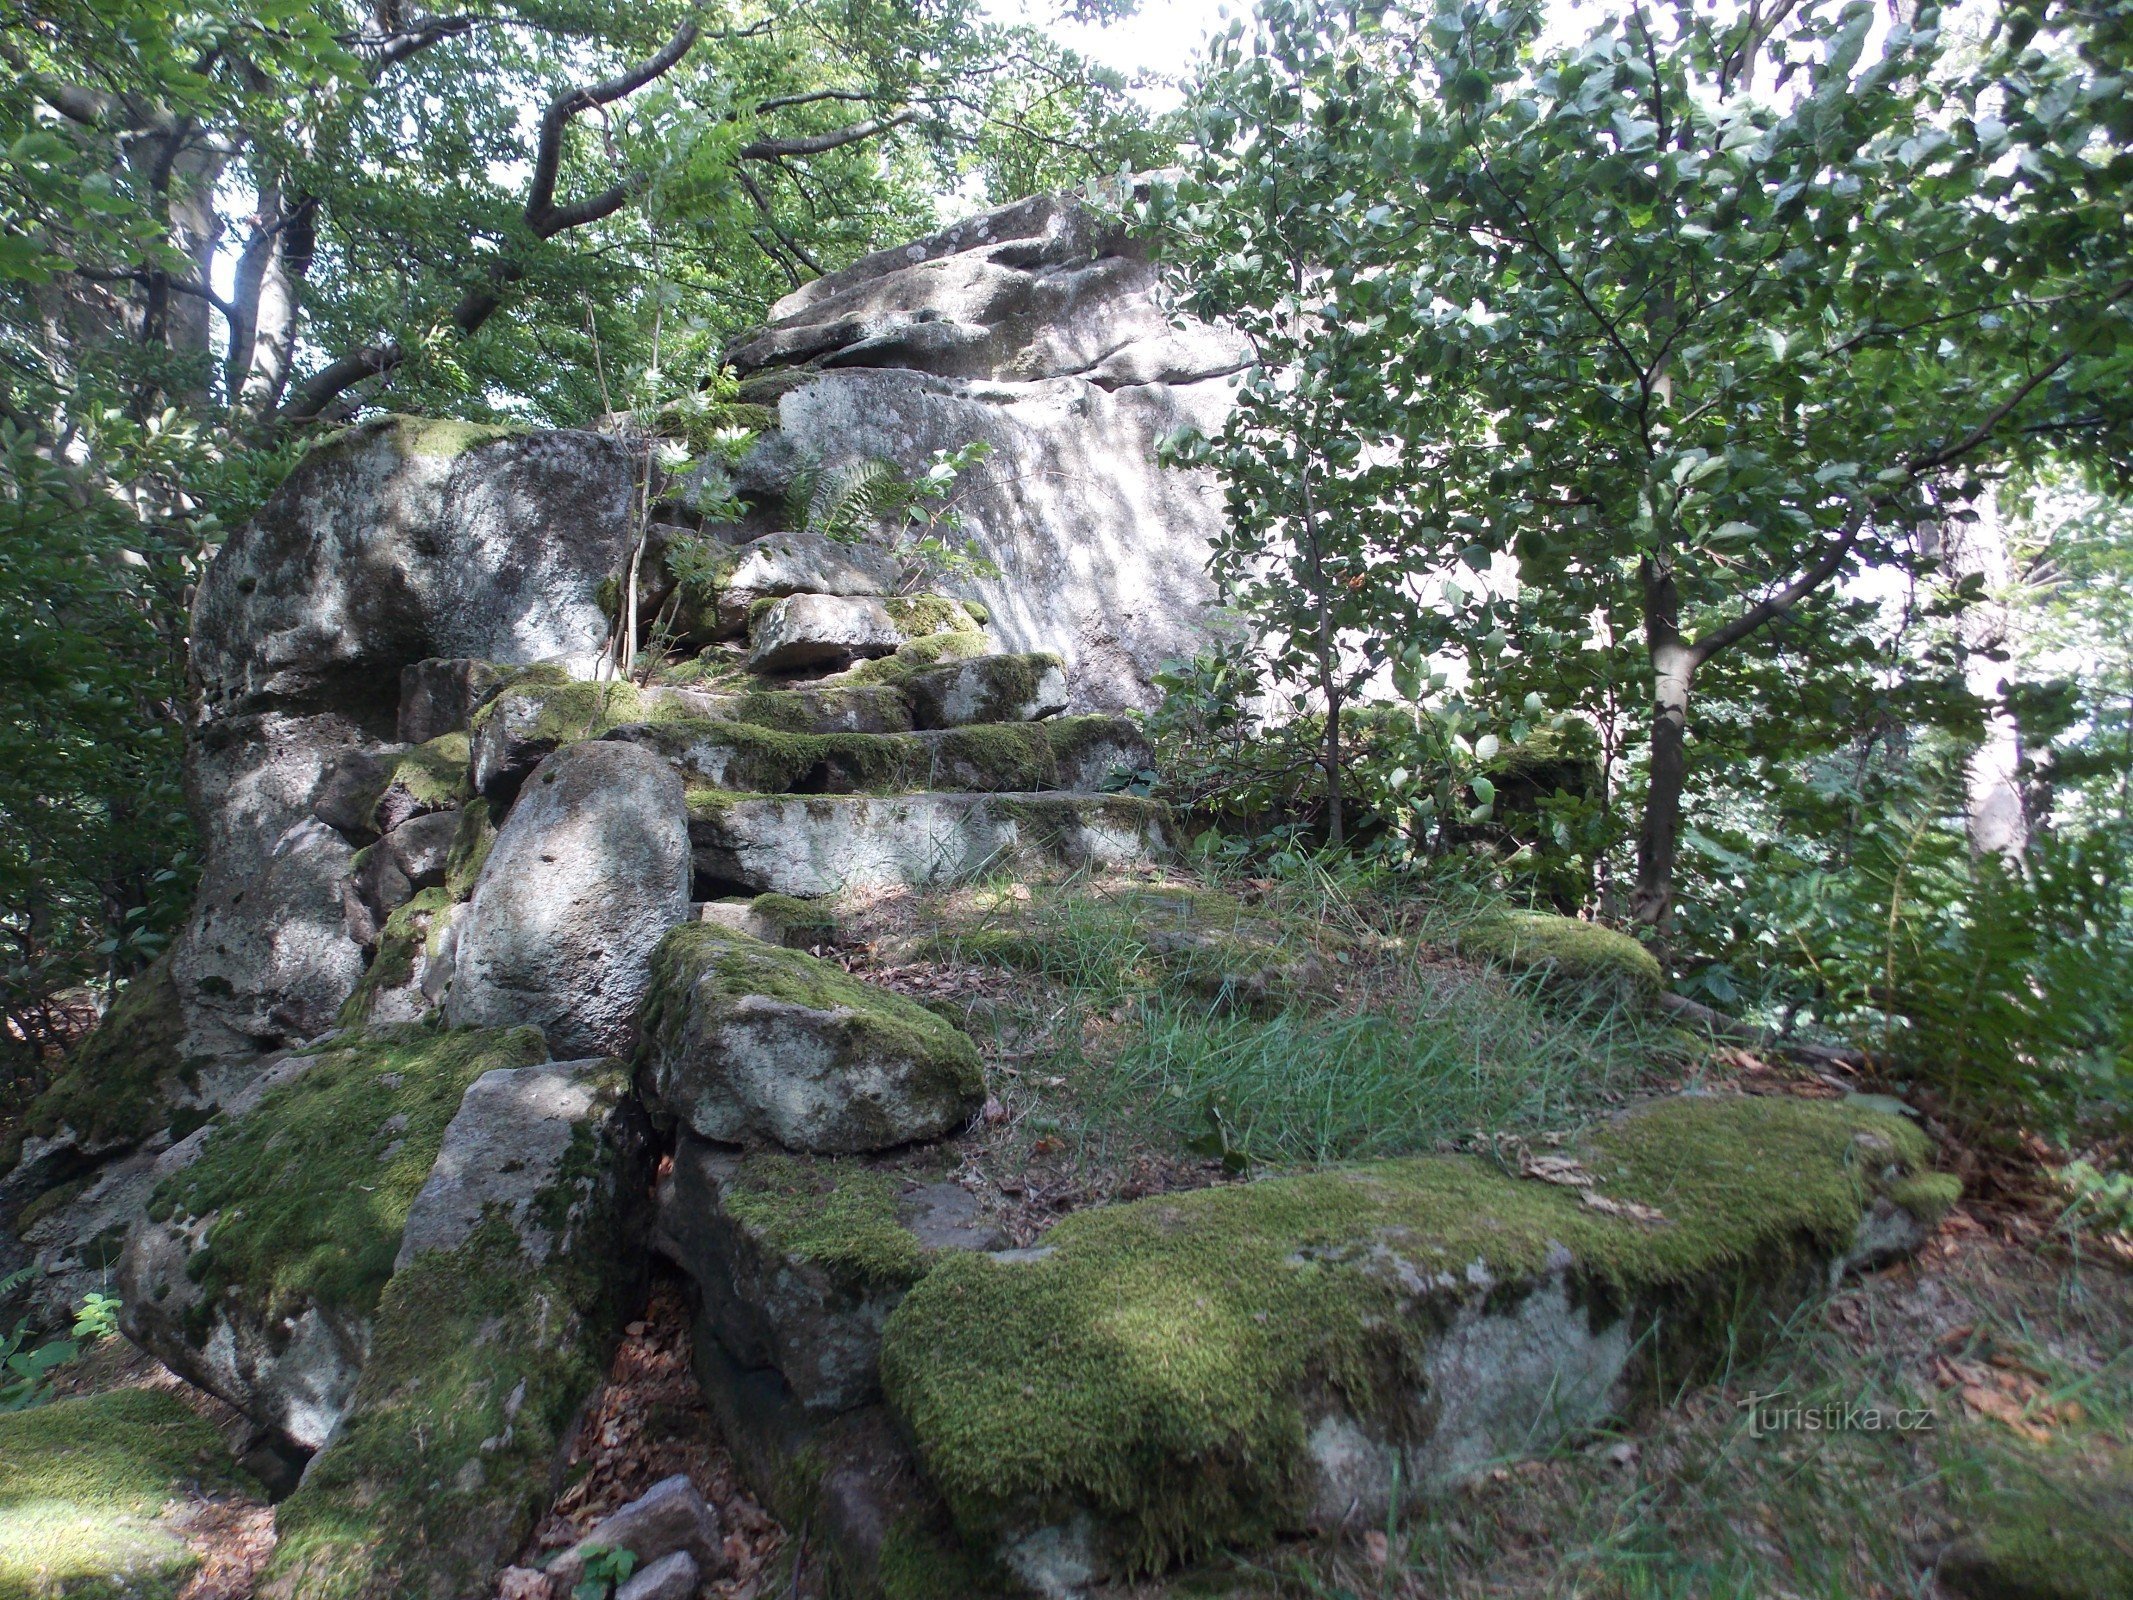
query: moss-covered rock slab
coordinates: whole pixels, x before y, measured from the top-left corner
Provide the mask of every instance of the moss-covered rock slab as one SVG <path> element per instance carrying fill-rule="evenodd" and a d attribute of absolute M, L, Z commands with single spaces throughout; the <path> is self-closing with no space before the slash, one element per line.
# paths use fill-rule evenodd
<path fill-rule="evenodd" d="M 797 735 L 829 733 L 894 733 L 911 727 L 909 710 L 898 689 L 880 685 L 730 691 L 693 687 L 639 686 L 625 682 L 520 685 L 503 691 L 475 717 L 471 762 L 474 788 L 498 801 L 508 801 L 528 774 L 555 749 L 627 728 L 642 739 L 646 729 L 714 721 Z"/>
<path fill-rule="evenodd" d="M 343 1033 L 310 1054 L 284 1058 L 255 1084 L 256 1101 L 236 1105 L 165 1152 L 151 1203 L 128 1242 L 119 1277 L 126 1333 L 172 1367 L 304 1451 L 329 1438 L 354 1387 L 408 1215 L 467 1088 L 486 1071 L 545 1060 L 546 1044 L 534 1029 L 445 1032 L 420 1026 Z"/>
<path fill-rule="evenodd" d="M 457 1600 L 488 1593 L 553 1493 L 555 1465 L 584 1402 L 600 1379 L 621 1320 L 640 1304 L 649 1148 L 619 1062 L 533 1064 L 487 1073 L 466 1096 L 401 1234 L 400 1261 L 378 1304 L 367 1360 L 339 1431 L 277 1514 L 279 1544 L 260 1594 L 270 1600 Z"/>
<path fill-rule="evenodd" d="M 975 1047 L 960 1031 L 910 1000 L 866 985 L 830 963 L 711 924 L 695 923 L 673 929 L 657 947 L 644 1013 L 643 1090 L 655 1114 L 677 1121 L 700 1138 L 729 1143 L 767 1139 L 792 1150 L 837 1154 L 881 1149 L 948 1133 L 965 1122 L 984 1100 L 982 1069 Z"/>
<path fill-rule="evenodd" d="M 854 660 L 892 654 L 909 641 L 937 634 L 981 635 L 983 626 L 975 613 L 962 602 L 934 594 L 884 597 L 800 593 L 758 602 L 748 613 L 749 666 L 759 672 L 776 673 L 845 665 Z"/>
<path fill-rule="evenodd" d="M 1247 1545 L 1288 1530 L 1382 1519 L 1398 1486 L 1442 1486 L 1617 1412 L 1764 1333 L 1851 1262 L 1919 1244 L 1932 1222 L 1903 1203 L 1927 1154 L 1923 1135 L 1898 1117 L 1801 1100 L 1698 1097 L 1658 1102 L 1597 1128 L 1561 1154 L 1572 1162 L 1528 1175 L 1464 1156 L 1388 1161 L 1153 1199 L 1068 1217 L 1032 1253 L 948 1258 L 918 1283 L 889 1320 L 882 1360 L 885 1392 L 968 1539 L 1044 1593 L 1070 1593 L 1106 1571 L 1145 1570 L 1210 1547 Z"/>
<path fill-rule="evenodd" d="M 1100 789 L 1114 772 L 1145 761 L 1146 741 L 1132 721 L 1117 716 L 1083 716 L 1032 723 L 993 724 L 898 734 L 803 734 L 713 718 L 627 724 L 604 737 L 639 744 L 666 759 L 693 785 L 749 793 L 903 793 L 928 790 L 987 792 Z"/>
<path fill-rule="evenodd" d="M 208 1495 L 259 1495 L 259 1487 L 234 1468 L 215 1429 L 168 1390 L 121 1389 L 0 1416 L 0 1600 L 175 1600 L 201 1564 L 171 1516 L 184 1503 Z"/>
<path fill-rule="evenodd" d="M 942 792 L 887 796 L 843 795 L 736 795 L 697 790 L 690 795 L 690 836 L 699 873 L 737 889 L 815 897 L 850 889 L 953 884 L 992 870 L 1122 866 L 1162 859 L 1169 849 L 1169 814 L 1159 803 L 1135 797 L 1054 792 L 995 794 Z"/>
<path fill-rule="evenodd" d="M 1499 963 L 1515 971 L 1536 973 L 1546 982 L 1575 997 L 1599 999 L 1642 1011 L 1654 1005 L 1664 985 L 1664 973 L 1656 958 L 1631 936 L 1588 921 L 1536 911 L 1501 910 L 1478 920 L 1457 935 L 1460 950 Z"/>
<path fill-rule="evenodd" d="M 903 1295 L 944 1251 L 992 1249 L 1001 1242 L 995 1227 L 981 1217 L 975 1195 L 951 1182 L 885 1170 L 859 1162 L 726 1150 L 684 1135 L 660 1195 L 659 1246 L 697 1283 L 704 1321 L 699 1336 L 715 1337 L 744 1368 L 775 1368 L 803 1408 L 823 1412 L 846 1410 L 879 1398 L 878 1361 L 882 1327 Z"/>
<path fill-rule="evenodd" d="M 1058 657 L 1041 652 L 982 657 L 927 667 L 904 676 L 900 685 L 910 704 L 915 728 L 940 728 L 989 723 L 1037 720 L 1065 710 L 1070 700 L 1066 674 Z"/>

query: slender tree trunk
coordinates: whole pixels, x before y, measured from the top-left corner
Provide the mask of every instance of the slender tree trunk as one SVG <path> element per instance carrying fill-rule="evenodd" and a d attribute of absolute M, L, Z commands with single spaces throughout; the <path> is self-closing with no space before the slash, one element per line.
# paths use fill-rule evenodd
<path fill-rule="evenodd" d="M 1664 938 L 1672 929 L 1675 872 L 1686 769 L 1686 720 L 1697 655 L 1681 638 L 1679 595 L 1669 566 L 1647 557 L 1644 565 L 1645 631 L 1654 673 L 1654 695 L 1647 793 L 1639 840 L 1637 881 L 1632 903 L 1633 920 Z"/>
<path fill-rule="evenodd" d="M 1338 678 L 1338 632 L 1333 623 L 1331 604 L 1322 562 L 1314 495 L 1307 466 L 1302 479 L 1304 533 L 1308 544 L 1317 624 L 1316 655 L 1319 683 L 1326 707 L 1324 753 L 1329 846 L 1337 848 L 1345 843 L 1344 792 L 1341 757 L 1341 697 Z"/>

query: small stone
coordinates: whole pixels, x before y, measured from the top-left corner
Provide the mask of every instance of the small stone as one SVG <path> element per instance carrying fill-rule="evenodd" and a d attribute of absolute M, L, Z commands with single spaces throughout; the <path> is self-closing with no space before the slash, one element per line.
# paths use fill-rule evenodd
<path fill-rule="evenodd" d="M 547 1575 L 556 1592 L 566 1595 L 582 1576 L 588 1552 L 595 1547 L 626 1548 L 636 1555 L 641 1565 L 631 1584 L 649 1577 L 663 1558 L 679 1553 L 689 1558 L 689 1587 L 673 1589 L 649 1589 L 641 1592 L 648 1596 L 691 1595 L 700 1575 L 718 1576 L 727 1569 L 717 1513 L 685 1475 L 675 1474 L 657 1483 L 643 1495 L 612 1513 L 548 1565 Z M 623 1593 L 635 1593 L 627 1584 Z"/>
<path fill-rule="evenodd" d="M 694 1600 L 700 1577 L 699 1565 L 686 1550 L 678 1550 L 639 1570 L 616 1591 L 615 1600 Z"/>

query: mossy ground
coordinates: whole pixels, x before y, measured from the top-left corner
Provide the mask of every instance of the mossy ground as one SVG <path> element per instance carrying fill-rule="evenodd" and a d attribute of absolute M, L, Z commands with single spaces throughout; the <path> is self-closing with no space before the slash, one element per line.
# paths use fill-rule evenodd
<path fill-rule="evenodd" d="M 1500 962 L 1516 970 L 1538 971 L 1557 984 L 1585 993 L 1606 995 L 1641 1006 L 1651 1006 L 1664 986 L 1664 974 L 1655 957 L 1631 936 L 1595 923 L 1544 912 L 1504 908 L 1473 919 L 1458 934 L 1458 947 L 1467 953 Z"/>
<path fill-rule="evenodd" d="M 31 1134 L 50 1138 L 63 1127 L 72 1129 L 91 1147 L 136 1143 L 170 1123 L 173 1091 L 183 1086 L 191 1071 L 183 1052 L 183 1020 L 167 954 L 128 984 L 99 1025 L 75 1051 L 61 1074 L 26 1109 L 22 1127 Z"/>
<path fill-rule="evenodd" d="M 1472 1157 L 1438 1157 L 1331 1170 L 1079 1213 L 1051 1230 L 1044 1259 L 1006 1266 L 986 1257 L 952 1257 L 918 1284 L 892 1318 L 883 1350 L 884 1386 L 964 1528 L 978 1534 L 1017 1514 L 1083 1505 L 1118 1524 L 1131 1552 L 1151 1565 L 1218 1542 L 1259 1540 L 1302 1519 L 1305 1397 L 1327 1385 L 1365 1416 L 1384 1411 L 1387 1389 L 1418 1369 L 1415 1339 L 1431 1327 L 1404 1310 L 1400 1274 L 1379 1264 L 1388 1248 L 1422 1274 L 1462 1285 L 1480 1262 L 1502 1284 L 1532 1278 L 1566 1248 L 1589 1292 L 1625 1299 L 1701 1284 L 1732 1269 L 1770 1277 L 1802 1247 L 1840 1248 L 1891 1166 L 1901 1173 L 1924 1162 L 1924 1136 L 1898 1118 L 1799 1100 L 1675 1099 L 1591 1131 L 1578 1152 L 1608 1198 L 1660 1208 L 1665 1222 L 1638 1221 L 1589 1209 L 1569 1188 L 1520 1178 Z"/>
<path fill-rule="evenodd" d="M 173 1600 L 199 1562 L 182 1537 L 159 1519 L 168 1502 L 189 1492 L 257 1494 L 258 1488 L 233 1467 L 217 1431 L 167 1390 L 121 1389 L 0 1416 L 0 1600 Z"/>
<path fill-rule="evenodd" d="M 546 1046 L 536 1029 L 440 1031 L 419 1024 L 340 1035 L 319 1052 L 319 1062 L 290 1084 L 269 1092 L 249 1114 L 211 1132 L 198 1160 L 157 1187 L 150 1215 L 216 1217 L 187 1270 L 204 1290 L 203 1308 L 229 1290 L 251 1298 L 271 1320 L 319 1303 L 359 1316 L 374 1309 L 390 1275 L 410 1205 L 429 1173 L 444 1133 L 468 1086 L 485 1071 L 547 1060 Z"/>

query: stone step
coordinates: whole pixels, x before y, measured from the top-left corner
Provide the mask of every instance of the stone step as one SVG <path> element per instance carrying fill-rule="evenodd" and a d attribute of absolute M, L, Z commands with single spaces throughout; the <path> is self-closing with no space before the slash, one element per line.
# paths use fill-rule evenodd
<path fill-rule="evenodd" d="M 756 602 L 748 611 L 749 667 L 767 673 L 846 665 L 854 660 L 891 655 L 913 640 L 941 634 L 981 635 L 983 619 L 963 602 L 939 595 L 888 596 L 799 593 Z"/>
<path fill-rule="evenodd" d="M 690 794 L 690 835 L 698 877 L 743 890 L 814 897 L 851 889 L 924 886 L 956 882 L 1002 867 L 1114 867 L 1161 859 L 1168 851 L 1171 820 L 1161 804 L 1134 796 L 1063 791 L 1006 793 L 934 792 L 899 795 L 740 795 L 699 789 Z"/>
<path fill-rule="evenodd" d="M 1065 709 L 1068 699 L 1065 675 L 1057 658 L 1046 654 L 983 656 L 928 665 L 922 654 L 871 661 L 837 679 L 797 684 L 762 679 L 763 687 L 639 686 L 629 682 L 535 681 L 508 686 L 475 714 L 470 737 L 473 790 L 492 798 L 509 798 L 538 763 L 562 745 L 598 738 L 620 727 L 715 720 L 801 735 L 882 734 L 1040 720 Z"/>
<path fill-rule="evenodd" d="M 990 724 L 903 734 L 792 734 L 748 724 L 706 719 L 637 723 L 613 729 L 604 738 L 641 745 L 677 767 L 691 786 L 754 793 L 892 794 L 919 791 L 1015 792 L 1049 790 L 1101 791 L 1116 771 L 1144 767 L 1150 757 L 1147 742 L 1135 722 L 1120 716 L 1094 715 L 1025 723 Z"/>

